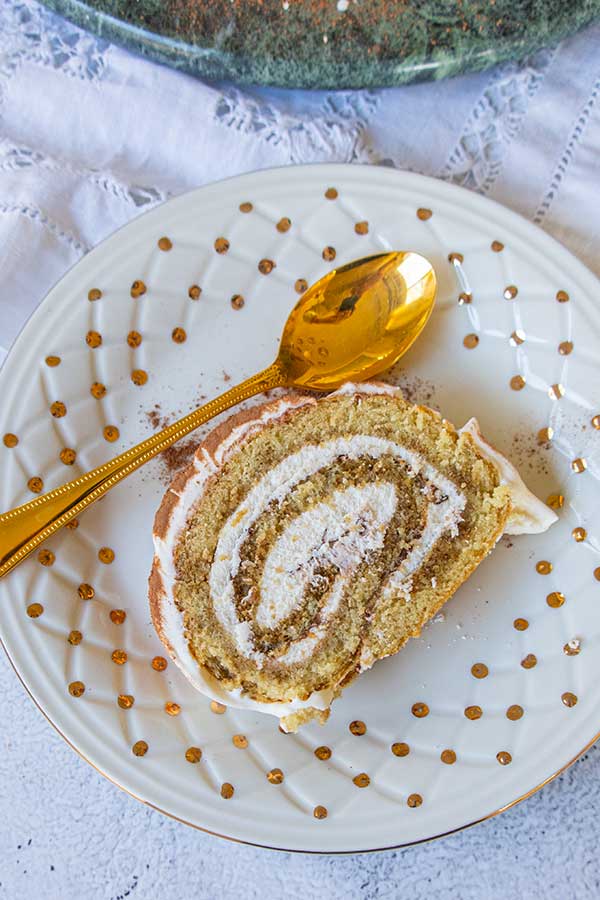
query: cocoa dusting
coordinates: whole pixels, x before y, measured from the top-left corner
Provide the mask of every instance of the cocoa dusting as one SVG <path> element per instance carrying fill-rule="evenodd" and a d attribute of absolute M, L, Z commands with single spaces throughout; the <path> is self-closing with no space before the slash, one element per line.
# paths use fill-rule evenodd
<path fill-rule="evenodd" d="M 167 427 L 170 423 L 170 417 L 162 414 L 160 404 L 156 404 L 153 408 L 145 413 L 146 417 L 155 431 Z"/>
<path fill-rule="evenodd" d="M 224 370 L 223 371 L 223 381 L 227 382 L 231 381 L 231 375 L 229 374 Z"/>
<path fill-rule="evenodd" d="M 180 441 L 163 451 L 159 456 L 161 464 L 161 481 L 170 482 L 175 474 L 181 469 L 189 464 L 198 445 L 198 439 L 190 439 L 188 440 Z"/>

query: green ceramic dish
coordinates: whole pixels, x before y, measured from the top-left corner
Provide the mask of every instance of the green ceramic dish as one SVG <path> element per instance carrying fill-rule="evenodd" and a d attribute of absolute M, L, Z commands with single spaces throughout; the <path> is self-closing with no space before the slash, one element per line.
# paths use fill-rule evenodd
<path fill-rule="evenodd" d="M 350 88 L 398 85 L 419 80 L 434 79 L 485 68 L 505 60 L 520 57 L 569 35 L 600 15 L 600 0 L 138 0 L 134 3 L 123 0 L 46 0 L 46 5 L 85 28 L 152 59 L 205 78 L 304 88 Z"/>

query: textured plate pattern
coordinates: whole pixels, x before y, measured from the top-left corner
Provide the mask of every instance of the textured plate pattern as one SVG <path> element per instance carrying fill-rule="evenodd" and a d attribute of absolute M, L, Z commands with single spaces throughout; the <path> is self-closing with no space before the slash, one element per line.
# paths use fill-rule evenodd
<path fill-rule="evenodd" d="M 21 334 L 0 375 L 2 397 L 0 505 L 5 509 L 90 467 L 147 435 L 159 418 L 176 415 L 263 366 L 274 357 L 278 335 L 304 279 L 310 283 L 330 267 L 376 249 L 415 249 L 433 260 L 440 282 L 439 303 L 424 336 L 394 375 L 413 397 L 438 407 L 458 425 L 475 413 L 488 437 L 513 456 L 531 487 L 558 507 L 560 521 L 547 535 L 504 540 L 434 622 L 398 656 L 378 664 L 343 695 L 325 728 L 310 726 L 294 736 L 278 733 L 276 719 L 221 708 L 196 693 L 165 658 L 148 618 L 146 581 L 151 559 L 150 522 L 164 487 L 164 460 L 133 476 L 2 582 L 2 637 L 23 680 L 56 726 L 93 764 L 132 793 L 176 816 L 218 833 L 267 845 L 310 850 L 358 850 L 422 840 L 487 816 L 527 793 L 574 757 L 598 731 L 600 547 L 598 543 L 600 443 L 597 280 L 546 235 L 487 200 L 429 179 L 377 169 L 333 166 L 264 172 L 204 188 L 170 202 L 123 229 L 89 255 L 54 289 Z M 332 246 L 336 261 L 322 256 Z"/>

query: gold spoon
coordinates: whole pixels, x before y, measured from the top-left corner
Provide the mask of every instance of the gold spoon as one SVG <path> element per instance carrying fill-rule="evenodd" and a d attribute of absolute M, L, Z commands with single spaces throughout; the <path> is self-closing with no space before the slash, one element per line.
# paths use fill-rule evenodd
<path fill-rule="evenodd" d="M 269 367 L 111 460 L 89 472 L 0 516 L 0 577 L 6 574 L 44 541 L 140 466 L 221 412 L 261 392 L 278 387 L 292 387 L 329 392 L 347 381 L 362 381 L 380 373 L 394 364 L 408 349 L 425 326 L 433 307 L 436 293 L 436 276 L 428 260 L 414 252 L 389 252 L 362 258 L 331 271 L 305 292 L 290 315 L 284 329 L 277 358 Z"/>

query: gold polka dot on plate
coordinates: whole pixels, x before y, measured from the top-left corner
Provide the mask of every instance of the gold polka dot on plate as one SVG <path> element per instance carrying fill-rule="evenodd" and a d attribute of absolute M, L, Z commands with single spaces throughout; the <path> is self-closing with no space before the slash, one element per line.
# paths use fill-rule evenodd
<path fill-rule="evenodd" d="M 283 771 L 279 768 L 273 768 L 266 774 L 267 780 L 272 784 L 281 784 L 284 780 L 284 775 Z"/>
<path fill-rule="evenodd" d="M 524 377 L 520 374 L 512 377 L 509 383 L 512 390 L 517 391 L 522 390 L 525 386 L 526 382 Z"/>
<path fill-rule="evenodd" d="M 556 294 L 556 300 L 561 303 L 568 302 L 570 298 L 569 299 L 569 295 L 566 291 L 562 290 L 558 290 Z"/>
<path fill-rule="evenodd" d="M 50 409 L 51 415 L 56 418 L 60 418 L 65 416 L 67 411 L 66 407 L 64 403 L 60 401 L 56 401 L 51 404 Z"/>
<path fill-rule="evenodd" d="M 526 341 L 526 336 L 524 331 L 520 329 L 515 329 L 511 334 L 509 340 L 510 345 L 514 347 L 522 345 Z"/>
<path fill-rule="evenodd" d="M 202 289 L 196 284 L 194 284 L 189 287 L 188 291 L 188 295 L 191 300 L 197 300 L 201 297 Z"/>
<path fill-rule="evenodd" d="M 140 369 L 136 369 L 131 372 L 131 381 L 137 386 L 142 386 L 147 383 L 148 379 L 148 375 L 146 371 Z"/>
<path fill-rule="evenodd" d="M 231 783 L 226 782 L 222 784 L 220 791 L 221 797 L 224 799 L 230 799 L 233 797 L 235 789 Z"/>
<path fill-rule="evenodd" d="M 116 649 L 111 653 L 111 658 L 114 663 L 118 665 L 124 665 L 127 661 L 127 652 L 122 649 Z"/>
<path fill-rule="evenodd" d="M 458 297 L 458 305 L 461 306 L 471 304 L 473 298 L 471 292 L 461 292 Z"/>
<path fill-rule="evenodd" d="M 99 382 L 95 382 L 90 386 L 90 391 L 91 395 L 97 399 L 99 399 L 105 395 L 107 390 L 104 384 Z"/>
<path fill-rule="evenodd" d="M 250 202 L 245 201 L 247 202 L 242 202 L 239 206 L 239 210 L 243 213 L 250 213 L 253 209 L 253 204 Z"/>
<path fill-rule="evenodd" d="M 102 291 L 97 288 L 93 288 L 88 291 L 88 301 L 93 302 L 99 300 L 102 296 Z"/>
<path fill-rule="evenodd" d="M 581 640 L 578 638 L 574 638 L 564 644 L 563 649 L 564 654 L 568 656 L 574 656 L 578 655 L 581 651 Z"/>
<path fill-rule="evenodd" d="M 110 564 L 114 561 L 115 557 L 115 552 L 109 547 L 101 547 L 98 552 L 98 560 L 104 564 Z"/>
<path fill-rule="evenodd" d="M 534 668 L 537 664 L 537 658 L 534 654 L 530 653 L 523 658 L 521 662 L 521 666 L 526 669 L 530 669 Z"/>
<path fill-rule="evenodd" d="M 82 632 L 76 629 L 72 629 L 69 633 L 67 637 L 67 642 L 73 646 L 76 646 L 80 644 L 83 638 Z"/>
<path fill-rule="evenodd" d="M 465 708 L 464 713 L 465 717 L 471 720 L 477 720 L 481 718 L 483 714 L 481 707 L 477 705 L 473 705 Z"/>
<path fill-rule="evenodd" d="M 215 251 L 219 254 L 226 254 L 230 247 L 230 243 L 226 238 L 222 237 L 218 237 L 214 243 L 214 247 Z"/>
<path fill-rule="evenodd" d="M 66 465 L 73 465 L 76 459 L 76 451 L 71 448 L 63 448 L 59 454 L 61 462 Z"/>
<path fill-rule="evenodd" d="M 513 627 L 518 631 L 524 631 L 528 629 L 529 623 L 527 619 L 518 617 L 513 622 Z"/>
<path fill-rule="evenodd" d="M 562 341 L 558 346 L 558 351 L 560 355 L 569 355 L 572 351 L 574 346 L 572 341 Z"/>
<path fill-rule="evenodd" d="M 95 591 L 93 587 L 88 583 L 81 583 L 78 588 L 78 594 L 81 600 L 89 600 L 93 599 L 95 595 Z"/>
<path fill-rule="evenodd" d="M 185 752 L 185 758 L 189 763 L 194 764 L 198 763 L 202 756 L 202 751 L 200 747 L 190 746 Z"/>
<path fill-rule="evenodd" d="M 551 399 L 555 399 L 558 400 L 564 396 L 565 390 L 563 385 L 559 383 L 555 383 L 548 388 L 548 393 Z"/>
<path fill-rule="evenodd" d="M 323 760 L 327 760 L 331 758 L 332 752 L 330 748 L 326 746 L 319 746 L 314 750 L 314 754 L 318 759 Z"/>
<path fill-rule="evenodd" d="M 360 221 L 355 224 L 354 229 L 356 234 L 363 236 L 369 233 L 369 225 L 368 221 Z"/>
<path fill-rule="evenodd" d="M 102 337 L 100 333 L 94 330 L 91 330 L 87 332 L 85 340 L 88 346 L 93 349 L 98 348 L 102 343 Z"/>
<path fill-rule="evenodd" d="M 168 662 L 164 657 L 160 656 L 156 656 L 152 659 L 151 664 L 152 668 L 156 671 L 162 672 L 167 668 Z"/>
<path fill-rule="evenodd" d="M 456 752 L 451 749 L 446 749 L 441 752 L 440 757 L 441 761 L 447 765 L 451 765 L 455 763 L 457 758 Z"/>
<path fill-rule="evenodd" d="M 328 814 L 327 808 L 321 805 L 317 805 L 313 810 L 313 814 L 314 818 L 319 819 L 325 819 Z"/>
<path fill-rule="evenodd" d="M 497 761 L 504 766 L 509 765 L 512 761 L 512 755 L 507 751 L 499 751 L 496 756 Z"/>
<path fill-rule="evenodd" d="M 458 252 L 452 252 L 448 254 L 448 261 L 452 263 L 462 263 L 464 260 L 464 255 Z"/>
<path fill-rule="evenodd" d="M 336 251 L 334 247 L 330 246 L 326 246 L 322 252 L 322 256 L 325 261 L 333 261 L 336 257 Z"/>
<path fill-rule="evenodd" d="M 432 212 L 429 208 L 417 208 L 416 214 L 418 219 L 422 221 L 427 221 L 432 216 Z"/>
<path fill-rule="evenodd" d="M 11 449 L 18 445 L 18 438 L 15 434 L 11 433 L 6 433 L 3 438 L 3 443 L 7 448 Z"/>
<path fill-rule="evenodd" d="M 600 567 L 596 567 L 598 568 L 594 569 L 594 573 L 593 573 L 596 580 L 600 581 Z"/>
<path fill-rule="evenodd" d="M 69 529 L 70 530 L 76 530 L 79 526 L 79 522 L 77 518 L 71 520 L 65 524 L 65 528 Z"/>
<path fill-rule="evenodd" d="M 132 751 L 133 755 L 140 757 L 144 756 L 148 751 L 149 747 L 147 742 L 143 740 L 139 740 L 134 743 L 132 747 Z"/>
<path fill-rule="evenodd" d="M 171 250 L 173 245 L 171 240 L 168 237 L 164 236 L 158 239 L 157 245 L 159 249 L 164 252 L 167 252 Z"/>
<path fill-rule="evenodd" d="M 551 573 L 553 568 L 552 563 L 546 560 L 542 560 L 537 562 L 535 567 L 538 574 L 543 575 L 547 575 Z"/>
<path fill-rule="evenodd" d="M 296 293 L 301 294 L 307 290 L 308 286 L 308 282 L 305 279 L 301 278 L 296 280 L 294 287 Z"/>
<path fill-rule="evenodd" d="M 330 200 L 335 200 L 338 196 L 338 191 L 333 187 L 329 187 L 325 192 L 325 197 Z"/>
<path fill-rule="evenodd" d="M 422 805 L 423 799 L 420 794 L 415 793 L 410 795 L 407 799 L 407 805 L 411 808 L 416 808 Z"/>
<path fill-rule="evenodd" d="M 491 244 L 491 248 L 493 252 L 501 252 L 504 248 L 504 244 L 498 240 L 494 240 Z"/>
<path fill-rule="evenodd" d="M 217 702 L 219 701 L 212 700 L 210 703 L 210 709 L 214 714 L 221 715 L 225 713 L 227 708 L 224 704 Z"/>
<path fill-rule="evenodd" d="M 369 786 L 370 782 L 370 777 L 365 773 L 360 773 L 352 779 L 355 786 L 361 788 L 365 788 Z"/>
<path fill-rule="evenodd" d="M 246 749 L 248 746 L 248 740 L 246 736 L 242 734 L 235 734 L 232 738 L 232 742 L 235 747 L 239 749 Z"/>
<path fill-rule="evenodd" d="M 485 678 L 489 674 L 489 670 L 486 664 L 482 663 L 475 663 L 471 668 L 471 674 L 476 678 L 481 679 Z"/>
<path fill-rule="evenodd" d="M 410 754 L 410 748 L 408 744 L 404 742 L 396 742 L 391 745 L 391 750 L 394 755 L 398 757 L 404 757 Z"/>
<path fill-rule="evenodd" d="M 230 302 L 233 309 L 238 310 L 242 308 L 246 304 L 243 296 L 239 294 L 234 294 L 231 298 Z"/>
<path fill-rule="evenodd" d="M 74 697 L 80 697 L 84 694 L 85 690 L 85 684 L 81 681 L 72 681 L 68 686 L 68 690 L 70 694 Z"/>
<path fill-rule="evenodd" d="M 552 439 L 554 432 L 551 426 L 547 426 L 547 427 L 540 429 L 537 434 L 537 442 L 541 445 L 548 442 Z"/>
<path fill-rule="evenodd" d="M 139 346 L 142 342 L 142 337 L 140 333 L 134 330 L 133 330 L 128 333 L 127 338 L 127 342 L 130 347 L 135 348 Z"/>
<path fill-rule="evenodd" d="M 187 337 L 185 329 L 181 327 L 177 327 L 173 329 L 171 336 L 172 340 L 176 343 L 180 344 L 185 342 Z"/>
<path fill-rule="evenodd" d="M 26 611 L 28 616 L 34 619 L 40 617 L 44 611 L 44 608 L 42 604 L 35 602 L 28 605 Z"/>
<path fill-rule="evenodd" d="M 104 439 L 108 442 L 114 442 L 119 439 L 120 434 L 119 430 L 116 426 L 112 425 L 106 425 L 103 430 L 103 435 Z"/>
<path fill-rule="evenodd" d="M 591 420 L 592 425 L 596 430 L 600 430 L 600 415 L 595 415 Z"/>
<path fill-rule="evenodd" d="M 582 474 L 587 468 L 587 462 L 585 458 L 579 457 L 574 459 L 571 463 L 571 470 L 577 474 Z"/>
<path fill-rule="evenodd" d="M 417 702 L 412 705 L 411 709 L 412 715 L 418 718 L 422 718 L 426 717 L 429 713 L 429 708 L 427 704 L 422 702 Z"/>
<path fill-rule="evenodd" d="M 548 594 L 546 598 L 547 605 L 552 608 L 560 608 L 565 602 L 565 597 L 563 593 L 559 591 L 555 591 Z"/>
<path fill-rule="evenodd" d="M 479 338 L 475 333 L 471 333 L 466 335 L 463 339 L 463 345 L 468 349 L 474 349 L 479 344 Z"/>
<path fill-rule="evenodd" d="M 181 706 L 175 702 L 171 701 L 167 701 L 164 706 L 164 710 L 168 715 L 173 717 L 179 715 L 181 711 Z"/>
<path fill-rule="evenodd" d="M 509 285 L 503 290 L 503 295 L 506 300 L 512 300 L 516 298 L 518 294 L 518 290 L 517 286 L 513 285 Z"/>
<path fill-rule="evenodd" d="M 55 355 L 48 355 L 45 360 L 46 364 L 50 367 L 55 367 L 59 365 L 61 361 L 61 358 Z"/>
<path fill-rule="evenodd" d="M 282 217 L 276 225 L 276 229 L 281 233 L 286 233 L 290 229 L 292 224 L 291 220 L 287 217 Z"/>
<path fill-rule="evenodd" d="M 357 736 L 361 736 L 365 734 L 367 730 L 367 726 L 363 721 L 359 720 L 353 720 L 349 725 L 349 730 L 353 735 Z"/>
<path fill-rule="evenodd" d="M 547 497 L 546 503 L 550 508 L 555 509 L 559 509 L 563 508 L 564 504 L 564 496 L 560 494 L 552 494 Z"/>
<path fill-rule="evenodd" d="M 276 263 L 270 259 L 264 258 L 259 261 L 258 265 L 258 269 L 261 274 L 265 275 L 269 275 L 273 270 L 276 266 Z"/>
<path fill-rule="evenodd" d="M 134 697 L 132 695 L 124 694 L 120 694 L 117 698 L 117 702 L 118 706 L 122 709 L 130 709 L 134 705 L 135 701 Z"/>
<path fill-rule="evenodd" d="M 41 549 L 38 553 L 38 560 L 40 564 L 47 567 L 53 565 L 55 561 L 55 554 L 51 550 L 45 549 Z"/>
<path fill-rule="evenodd" d="M 578 701 L 578 697 L 574 693 L 570 692 L 564 692 L 561 696 L 562 703 L 567 707 L 571 708 L 575 706 Z"/>
<path fill-rule="evenodd" d="M 513 704 L 507 708 L 506 713 L 506 717 L 512 721 L 516 721 L 523 717 L 524 712 L 523 707 L 517 704 Z"/>
<path fill-rule="evenodd" d="M 146 293 L 147 289 L 146 285 L 143 281 L 138 279 L 133 282 L 130 289 L 130 294 L 132 298 L 137 298 L 144 295 Z"/>

